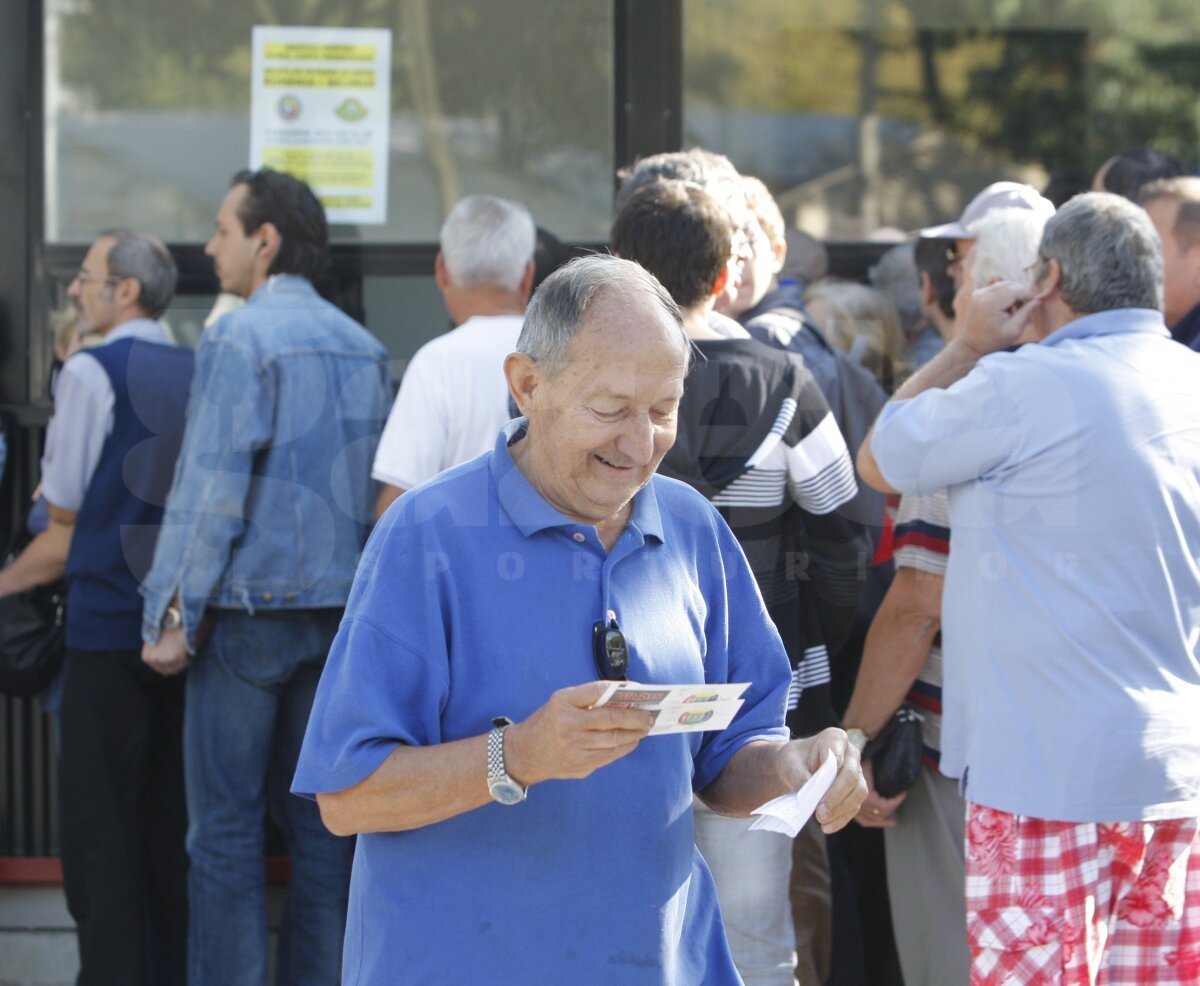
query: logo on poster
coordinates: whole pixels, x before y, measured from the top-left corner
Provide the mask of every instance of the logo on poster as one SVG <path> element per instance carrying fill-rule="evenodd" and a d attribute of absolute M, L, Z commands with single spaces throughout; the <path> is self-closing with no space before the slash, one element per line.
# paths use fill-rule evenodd
<path fill-rule="evenodd" d="M 293 121 L 298 118 L 302 110 L 302 105 L 299 99 L 295 95 L 288 94 L 281 97 L 277 103 L 277 110 L 279 117 L 285 121 Z"/>
<path fill-rule="evenodd" d="M 368 114 L 368 109 L 360 100 L 354 97 L 347 97 L 338 105 L 334 111 L 339 118 L 346 122 L 357 122 L 365 118 Z"/>

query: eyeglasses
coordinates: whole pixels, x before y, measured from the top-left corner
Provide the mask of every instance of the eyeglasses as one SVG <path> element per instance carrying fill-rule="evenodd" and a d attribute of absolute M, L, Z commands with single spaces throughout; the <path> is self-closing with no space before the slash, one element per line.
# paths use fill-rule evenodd
<path fill-rule="evenodd" d="M 610 610 L 607 615 L 607 623 L 603 620 L 593 624 L 593 655 L 598 676 L 605 680 L 626 680 L 629 660 L 628 644 L 624 635 L 618 626 L 614 612 Z"/>
<path fill-rule="evenodd" d="M 1036 283 L 1043 277 L 1045 272 L 1043 268 L 1049 264 L 1049 258 L 1039 255 L 1037 259 L 1022 272 L 1028 277 L 1032 275 L 1031 280 Z"/>
<path fill-rule="evenodd" d="M 74 279 L 82 283 L 93 282 L 100 282 L 110 284 L 119 283 L 123 278 L 116 275 L 103 274 L 87 271 L 81 268 L 75 275 Z"/>

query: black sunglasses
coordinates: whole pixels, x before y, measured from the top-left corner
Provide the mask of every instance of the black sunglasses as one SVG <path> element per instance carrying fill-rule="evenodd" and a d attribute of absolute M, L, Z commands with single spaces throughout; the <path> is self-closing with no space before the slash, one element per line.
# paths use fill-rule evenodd
<path fill-rule="evenodd" d="M 626 680 L 629 660 L 628 644 L 616 621 L 615 614 L 609 611 L 607 624 L 603 619 L 593 625 L 593 655 L 598 676 L 605 680 Z"/>

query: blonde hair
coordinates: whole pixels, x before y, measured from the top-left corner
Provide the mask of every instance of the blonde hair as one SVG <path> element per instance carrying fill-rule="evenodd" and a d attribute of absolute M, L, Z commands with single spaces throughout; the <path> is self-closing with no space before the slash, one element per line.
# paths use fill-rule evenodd
<path fill-rule="evenodd" d="M 771 244 L 773 250 L 786 250 L 786 225 L 781 212 L 774 198 L 765 184 L 757 177 L 743 175 L 741 181 L 750 210 Z"/>
<path fill-rule="evenodd" d="M 879 291 L 858 283 L 843 281 L 823 281 L 811 287 L 805 294 L 806 303 L 823 308 L 820 318 L 814 315 L 832 346 L 845 352 L 873 374 L 886 391 L 892 391 L 910 371 L 904 358 L 905 340 L 895 305 Z"/>

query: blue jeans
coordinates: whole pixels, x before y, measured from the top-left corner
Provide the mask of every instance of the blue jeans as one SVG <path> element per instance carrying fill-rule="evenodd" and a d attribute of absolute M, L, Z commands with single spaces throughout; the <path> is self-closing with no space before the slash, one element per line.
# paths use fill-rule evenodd
<path fill-rule="evenodd" d="M 276 982 L 282 986 L 334 986 L 338 984 L 354 839 L 334 837 L 323 825 L 314 802 L 291 795 L 289 790 L 317 684 L 342 611 L 330 609 L 268 613 L 252 616 L 236 611 L 218 610 L 214 626 L 188 673 L 184 735 L 185 767 L 189 822 L 187 849 L 190 856 L 188 986 L 265 986 L 269 977 L 264 857 L 264 824 L 267 808 L 288 842 L 293 866 L 278 946 Z"/>

